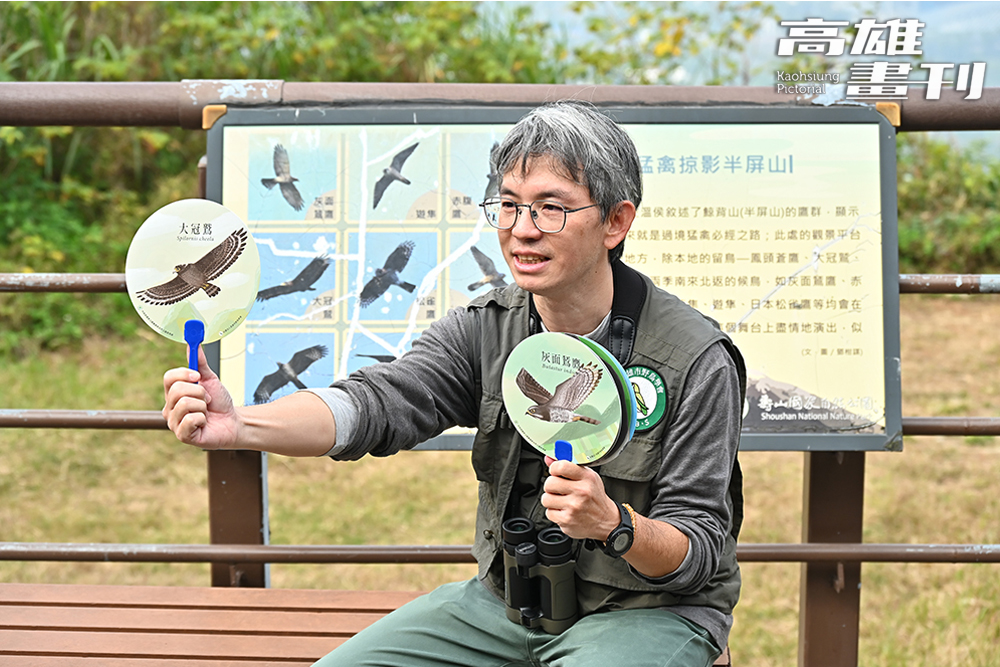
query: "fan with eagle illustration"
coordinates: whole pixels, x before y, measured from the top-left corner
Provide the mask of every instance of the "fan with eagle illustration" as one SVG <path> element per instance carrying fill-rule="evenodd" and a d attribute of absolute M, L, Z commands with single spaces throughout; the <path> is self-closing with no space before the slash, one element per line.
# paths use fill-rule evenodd
<path fill-rule="evenodd" d="M 142 319 L 156 332 L 177 342 L 190 342 L 190 337 L 184 334 L 188 322 L 200 322 L 203 327 L 205 343 L 213 342 L 234 331 L 246 318 L 256 297 L 260 279 L 260 262 L 256 245 L 244 222 L 232 211 L 218 203 L 202 199 L 188 199 L 170 203 L 150 215 L 137 230 L 130 245 L 126 259 L 126 286 L 133 305 Z"/>
<path fill-rule="evenodd" d="M 515 428 L 528 443 L 545 455 L 555 457 L 555 442 L 564 439 L 572 444 L 572 461 L 585 465 L 600 465 L 613 459 L 631 438 L 635 423 L 635 402 L 624 370 L 611 354 L 593 342 L 570 334 L 546 332 L 530 336 L 519 343 L 510 353 L 503 369 L 501 388 L 504 407 Z"/>

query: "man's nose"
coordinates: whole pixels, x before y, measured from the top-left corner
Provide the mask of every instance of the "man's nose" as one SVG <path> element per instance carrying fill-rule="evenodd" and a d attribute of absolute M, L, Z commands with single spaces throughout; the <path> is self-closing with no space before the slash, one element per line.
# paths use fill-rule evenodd
<path fill-rule="evenodd" d="M 530 208 L 520 208 L 513 227 L 511 229 L 511 233 L 520 238 L 529 238 L 538 237 L 543 234 L 537 227 L 532 219 L 532 212 Z"/>

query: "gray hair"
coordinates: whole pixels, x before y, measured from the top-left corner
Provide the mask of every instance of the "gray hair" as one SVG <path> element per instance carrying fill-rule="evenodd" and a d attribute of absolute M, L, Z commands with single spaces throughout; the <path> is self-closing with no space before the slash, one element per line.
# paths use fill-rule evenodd
<path fill-rule="evenodd" d="M 540 106 L 523 117 L 492 152 L 491 159 L 502 182 L 503 176 L 519 168 L 521 175 L 526 174 L 533 159 L 543 157 L 552 158 L 555 168 L 563 170 L 561 175 L 588 188 L 591 197 L 600 208 L 602 219 L 606 221 L 616 205 L 622 201 L 631 201 L 638 209 L 642 195 L 641 165 L 634 143 L 625 131 L 613 120 L 589 103 L 577 100 L 563 100 Z M 609 261 L 613 262 L 622 256 L 623 242 L 609 252 Z"/>

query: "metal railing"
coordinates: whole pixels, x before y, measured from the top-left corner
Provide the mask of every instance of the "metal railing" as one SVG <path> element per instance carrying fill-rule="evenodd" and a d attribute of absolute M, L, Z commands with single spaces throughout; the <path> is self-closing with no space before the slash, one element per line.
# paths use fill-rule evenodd
<path fill-rule="evenodd" d="M 42 409 L 24 410 L 0 409 L 0 428 L 58 428 L 155 430 L 168 428 L 159 412 L 149 411 L 53 410 Z M 126 292 L 124 274 L 0 274 L 0 292 Z M 900 276 L 900 293 L 971 294 L 1000 293 L 1000 275 L 912 274 Z M 1000 435 L 1000 418 L 972 417 L 904 417 L 902 421 L 903 434 L 907 436 L 926 435 L 942 435 L 963 436 L 970 435 L 993 436 Z"/>
<path fill-rule="evenodd" d="M 469 545 L 396 545 L 380 546 L 358 545 L 227 545 L 193 544 L 40 543 L 0 542 L 0 560 L 27 561 L 116 562 L 145 563 L 220 563 L 232 566 L 245 563 L 326 564 L 381 564 L 475 563 Z M 922 544 L 765 543 L 739 544 L 737 551 L 740 562 L 847 562 L 1000 563 L 1000 545 Z"/>

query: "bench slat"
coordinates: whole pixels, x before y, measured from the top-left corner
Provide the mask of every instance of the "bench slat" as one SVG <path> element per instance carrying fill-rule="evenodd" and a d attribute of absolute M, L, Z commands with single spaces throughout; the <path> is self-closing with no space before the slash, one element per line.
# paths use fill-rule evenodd
<path fill-rule="evenodd" d="M 0 663 L 6 664 L 6 656 L 86 656 L 93 657 L 199 659 L 210 658 L 217 660 L 281 660 L 315 661 L 347 640 L 340 637 L 228 635 L 214 635 L 126 632 L 88 632 L 0 630 Z"/>
<path fill-rule="evenodd" d="M 369 626 L 385 614 L 378 613 L 284 612 L 280 610 L 262 611 L 250 611 L 234 609 L 216 610 L 186 610 L 122 608 L 79 608 L 55 606 L 37 607 L 0 605 L 0 629 L 32 631 L 36 630 L 95 631 L 104 630 L 130 632 L 137 631 L 162 631 L 166 633 L 251 634 L 312 636 L 350 636 Z"/>
<path fill-rule="evenodd" d="M 84 606 L 110 606 L 156 608 L 205 608 L 228 609 L 232 608 L 301 611 L 350 611 L 387 613 L 420 596 L 419 592 L 381 591 L 354 591 L 283 589 L 137 586 L 1 583 L 0 588 L 0 604 Z"/>
<path fill-rule="evenodd" d="M 234 667 L 234 662 L 230 660 L 201 659 L 195 660 L 152 659 L 104 657 L 96 658 L 91 657 L 31 656 L 3 656 L 3 667 L 200 667 Z M 309 660 L 299 661 L 250 660 L 237 663 L 238 667 L 307 667 L 313 663 Z"/>

